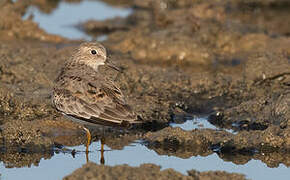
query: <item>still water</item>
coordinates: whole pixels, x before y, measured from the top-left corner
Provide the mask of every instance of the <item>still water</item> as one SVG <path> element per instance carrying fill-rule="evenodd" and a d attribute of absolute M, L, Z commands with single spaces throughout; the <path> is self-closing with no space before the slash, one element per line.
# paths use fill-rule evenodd
<path fill-rule="evenodd" d="M 91 40 L 92 38 L 80 30 L 76 27 L 79 23 L 83 23 L 90 19 L 97 20 L 104 20 L 110 18 L 117 17 L 125 17 L 129 15 L 132 11 L 132 10 L 128 8 L 112 7 L 100 1 L 90 1 L 86 0 L 79 3 L 74 3 L 60 2 L 57 8 L 53 10 L 51 14 L 46 14 L 42 12 L 33 6 L 29 7 L 26 13 L 23 17 L 23 19 L 27 19 L 31 15 L 33 15 L 33 21 L 39 24 L 39 28 L 40 27 L 50 34 L 54 34 L 62 36 L 67 38 L 74 39 L 80 39 Z M 101 36 L 99 40 L 104 40 L 106 36 Z"/>
<path fill-rule="evenodd" d="M 230 172 L 242 173 L 246 175 L 247 178 L 254 179 L 274 179 L 285 180 L 290 177 L 290 173 L 289 168 L 280 164 L 278 168 L 268 168 L 264 163 L 259 160 L 251 160 L 247 163 L 243 165 L 237 165 L 231 162 L 227 162 L 219 158 L 218 154 L 212 154 L 205 157 L 199 156 L 195 156 L 185 159 L 173 156 L 159 155 L 154 151 L 149 149 L 141 143 L 137 142 L 125 147 L 121 150 L 110 150 L 110 148 L 106 146 L 104 155 L 105 159 L 105 164 L 111 166 L 125 164 L 132 166 L 138 166 L 144 163 L 153 163 L 161 166 L 162 169 L 172 168 L 184 174 L 189 170 L 194 169 L 199 171 L 220 170 Z M 44 179 L 42 180 L 60 179 L 69 174 L 86 163 L 85 147 L 83 146 L 71 147 L 69 149 L 76 149 L 77 153 L 74 158 L 70 153 L 61 152 L 57 154 L 55 153 L 51 159 L 42 159 L 38 166 L 25 167 L 21 168 L 5 168 L 3 163 L 0 164 L 1 180 L 30 179 Z M 100 142 L 94 142 L 90 147 L 91 152 L 89 154 L 90 161 L 100 164 Z"/>
<path fill-rule="evenodd" d="M 185 159 L 173 156 L 159 155 L 154 151 L 148 148 L 143 144 L 139 142 L 135 142 L 130 145 L 125 147 L 121 150 L 112 150 L 105 145 L 105 164 L 111 166 L 123 164 L 127 164 L 131 166 L 138 166 L 144 163 L 153 163 L 161 166 L 162 169 L 171 168 L 185 174 L 188 170 L 195 169 L 199 171 L 220 170 L 229 172 L 233 172 L 245 174 L 247 178 L 254 179 L 277 179 L 281 180 L 290 178 L 290 170 L 285 165 L 281 164 L 275 168 L 270 168 L 265 164 L 259 160 L 251 160 L 245 164 L 238 165 L 231 162 L 226 162 L 214 153 L 205 157 L 199 156 L 194 156 Z M 90 19 L 101 20 L 118 16 L 124 17 L 132 13 L 132 9 L 112 7 L 100 1 L 83 1 L 79 3 L 74 3 L 60 2 L 57 8 L 53 10 L 50 14 L 43 13 L 35 7 L 31 6 L 23 17 L 25 19 L 32 15 L 34 16 L 33 20 L 39 24 L 39 26 L 49 33 L 60 35 L 72 39 L 82 39 L 91 40 L 92 38 L 76 28 L 76 25 Z M 32 164 L 31 167 L 11 168 L 6 168 L 7 164 L 0 162 L 0 180 L 30 179 L 60 179 L 69 174 L 86 163 L 85 147 L 83 145 L 79 146 L 66 148 L 78 150 L 74 158 L 69 151 L 52 152 L 54 155 L 49 159 L 42 158 L 37 166 Z M 188 131 L 193 129 L 208 128 L 216 130 L 225 130 L 234 134 L 235 132 L 225 129 L 220 129 L 209 123 L 205 117 L 197 117 L 180 124 L 171 124 L 172 127 L 179 127 Z M 99 164 L 100 158 L 100 142 L 94 142 L 90 147 L 89 160 Z M 102 41 L 106 37 L 101 37 Z"/>
<path fill-rule="evenodd" d="M 171 123 L 170 127 L 180 127 L 182 129 L 187 131 L 195 129 L 211 129 L 220 131 L 223 130 L 234 134 L 238 133 L 231 129 L 219 128 L 210 123 L 207 119 L 208 119 L 208 116 L 203 116 L 199 117 L 197 116 L 195 117 L 191 117 L 193 118 L 189 119 L 183 123 L 179 124 L 175 123 Z"/>

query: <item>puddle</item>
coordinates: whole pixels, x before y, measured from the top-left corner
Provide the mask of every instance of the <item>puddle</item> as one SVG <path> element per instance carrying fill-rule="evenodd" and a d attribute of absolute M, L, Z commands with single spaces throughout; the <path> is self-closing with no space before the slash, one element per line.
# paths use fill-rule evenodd
<path fill-rule="evenodd" d="M 219 158 L 219 156 L 215 153 L 205 157 L 199 156 L 194 156 L 187 159 L 183 159 L 178 157 L 163 155 L 159 155 L 154 151 L 149 149 L 144 145 L 137 142 L 123 148 L 123 150 L 110 150 L 110 148 L 106 146 L 104 155 L 105 159 L 105 164 L 111 166 L 123 164 L 127 164 L 131 166 L 138 166 L 144 163 L 153 163 L 162 167 L 162 169 L 172 168 L 184 174 L 189 170 L 194 169 L 199 171 L 220 170 L 230 172 L 242 173 L 246 175 L 247 178 L 256 179 L 285 179 L 289 178 L 290 174 L 289 168 L 280 164 L 278 168 L 269 168 L 259 160 L 251 160 L 247 163 L 243 165 L 237 165 L 231 162 L 227 162 Z M 2 161 L 0 165 L 1 178 L 6 180 L 19 179 L 60 179 L 69 174 L 86 163 L 85 147 L 83 145 L 69 148 L 78 150 L 74 157 L 68 152 L 55 153 L 51 159 L 41 159 L 39 166 L 35 166 L 19 168 L 5 168 Z M 89 154 L 90 161 L 100 164 L 100 142 L 94 142 L 90 147 L 91 152 Z"/>
<path fill-rule="evenodd" d="M 211 129 L 219 131 L 224 130 L 231 133 L 236 134 L 237 132 L 231 129 L 219 128 L 215 126 L 208 121 L 208 117 L 207 116 L 205 117 L 197 117 L 189 118 L 183 123 L 171 123 L 170 126 L 173 127 L 179 127 L 184 130 L 189 131 L 195 129 Z"/>
<path fill-rule="evenodd" d="M 131 166 L 138 166 L 144 163 L 153 163 L 162 167 L 162 169 L 172 168 L 186 175 L 186 171 L 193 169 L 200 171 L 211 171 L 220 170 L 229 172 L 233 172 L 245 174 L 247 178 L 256 179 L 288 179 L 290 176 L 290 171 L 285 165 L 281 164 L 276 168 L 270 168 L 260 160 L 251 160 L 245 164 L 238 165 L 220 158 L 216 153 L 206 156 L 194 156 L 185 159 L 173 156 L 159 155 L 154 151 L 149 149 L 141 143 L 135 142 L 121 150 L 112 150 L 105 145 L 105 164 L 111 166 L 123 164 L 127 164 Z M 35 7 L 31 6 L 23 17 L 24 19 L 28 18 L 31 14 L 34 16 L 34 21 L 38 23 L 40 27 L 50 33 L 73 39 L 82 39 L 91 40 L 91 37 L 76 28 L 75 25 L 90 19 L 102 20 L 119 16 L 124 17 L 129 15 L 132 11 L 131 9 L 111 7 L 100 1 L 83 1 L 79 3 L 60 2 L 55 10 L 50 14 L 43 13 Z M 54 152 L 52 157 L 47 159 L 43 158 L 40 161 L 38 166 L 34 165 L 30 167 L 14 168 L 5 168 L 5 165 L 1 160 L 0 165 L 0 179 L 6 180 L 21 179 L 60 179 L 69 174 L 86 163 L 85 147 L 82 145 L 75 147 L 70 147 L 70 149 L 76 149 L 77 153 L 73 157 L 69 151 Z M 209 122 L 207 117 L 194 117 L 182 123 L 171 123 L 171 127 L 179 127 L 188 131 L 195 129 L 210 128 L 218 131 L 223 130 L 233 133 L 236 133 L 232 130 L 218 128 Z M 89 160 L 100 164 L 100 142 L 94 142 L 90 147 Z M 19 154 L 18 159 L 8 159 L 11 161 L 20 162 L 26 159 L 21 156 L 30 154 Z M 1 154 L 1 158 L 8 158 L 12 154 Z M 107 36 L 100 36 L 98 40 L 105 40 Z M 238 61 L 233 61 L 233 65 L 238 64 Z"/>
<path fill-rule="evenodd" d="M 104 20 L 110 18 L 116 17 L 117 16 L 121 17 L 125 17 L 129 15 L 132 11 L 131 9 L 127 8 L 120 8 L 112 7 L 100 1 L 90 1 L 86 0 L 79 3 L 75 3 L 61 2 L 59 3 L 57 8 L 52 11 L 52 13 L 48 14 L 42 13 L 37 7 L 33 6 L 29 7 L 26 13 L 23 17 L 23 19 L 27 19 L 31 15 L 33 15 L 33 21 L 39 24 L 39 26 L 49 33 L 59 35 L 67 38 L 74 39 L 79 39 L 92 40 L 92 38 L 77 28 L 76 25 L 80 23 L 84 22 L 90 19 L 99 20 Z M 106 39 L 103 35 L 100 39 L 96 39 L 101 41 Z"/>

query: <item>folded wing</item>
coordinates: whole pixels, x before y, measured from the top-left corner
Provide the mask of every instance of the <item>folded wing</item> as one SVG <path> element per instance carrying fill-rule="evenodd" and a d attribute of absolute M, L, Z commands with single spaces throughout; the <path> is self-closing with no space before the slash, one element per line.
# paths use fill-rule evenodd
<path fill-rule="evenodd" d="M 97 82 L 98 79 L 84 79 L 80 77 L 74 77 L 70 76 L 68 77 L 63 77 L 62 82 L 66 82 L 54 88 L 54 96 L 53 100 L 55 105 L 58 110 L 66 114 L 74 117 L 91 123 L 100 124 L 106 123 L 119 124 L 127 124 L 142 123 L 137 117 L 130 107 L 126 104 L 125 99 L 120 89 L 112 82 L 107 80 L 108 81 Z"/>

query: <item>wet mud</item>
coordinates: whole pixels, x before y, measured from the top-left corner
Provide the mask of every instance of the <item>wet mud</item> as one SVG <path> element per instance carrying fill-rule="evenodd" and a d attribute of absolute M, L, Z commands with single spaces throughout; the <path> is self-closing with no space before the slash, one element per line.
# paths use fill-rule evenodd
<path fill-rule="evenodd" d="M 200 172 L 193 170 L 189 171 L 187 176 L 175 171 L 172 169 L 160 170 L 160 166 L 152 164 L 144 164 L 139 167 L 131 167 L 127 165 L 115 166 L 114 167 L 99 165 L 92 163 L 88 163 L 81 168 L 77 170 L 70 175 L 63 178 L 66 180 L 84 179 L 93 177 L 97 179 L 143 179 L 173 179 L 182 179 L 186 180 L 205 179 L 214 179 L 221 180 L 230 178 L 235 179 L 242 180 L 246 178 L 242 175 L 233 173 L 227 173 L 222 171 L 210 172 Z"/>
<path fill-rule="evenodd" d="M 3 0 L 0 4 L 1 8 L 1 12 L 0 27 L 1 30 L 0 35 L 1 40 L 12 40 L 16 38 L 17 39 L 29 39 L 34 40 L 45 41 L 58 42 L 65 41 L 65 38 L 60 37 L 55 35 L 51 35 L 47 33 L 43 30 L 39 28 L 37 24 L 33 22 L 31 18 L 29 18 L 25 20 L 22 19 L 22 15 L 24 15 L 25 11 L 28 7 L 30 4 L 31 6 L 30 1 L 16 1 L 16 3 L 14 3 L 10 0 Z"/>
<path fill-rule="evenodd" d="M 289 148 L 282 145 L 287 144 L 284 140 L 286 137 L 281 134 L 281 139 L 277 139 L 277 134 L 269 135 L 269 131 L 273 133 L 273 129 L 263 132 L 247 133 L 249 132 L 242 131 L 234 135 L 228 132 L 205 129 L 201 130 L 185 131 L 179 128 L 174 128 L 168 127 L 158 132 L 146 134 L 145 138 L 147 142 L 146 146 L 161 155 L 168 155 L 183 158 L 188 158 L 194 156 L 207 156 L 214 153 L 218 154 L 220 158 L 226 161 L 230 161 L 236 164 L 245 164 L 252 159 L 259 159 L 269 167 L 278 167 L 279 164 L 283 164 L 288 167 L 289 165 Z M 268 141 L 273 143 L 264 143 Z M 281 143 L 280 146 L 276 144 Z"/>
<path fill-rule="evenodd" d="M 148 124 L 143 130 L 133 132 L 106 130 L 110 135 L 106 141 L 107 145 L 113 149 L 120 149 L 138 139 L 145 140 L 147 147 L 158 153 L 185 158 L 198 155 L 205 156 L 216 152 L 222 159 L 238 164 L 243 164 L 252 159 L 259 159 L 270 167 L 276 167 L 281 163 L 289 167 L 290 160 L 290 52 L 289 23 L 285 23 L 289 14 L 290 4 L 284 1 L 273 0 L 263 1 L 256 0 L 246 1 L 209 1 L 195 2 L 184 0 L 180 1 L 160 0 L 134 1 L 108 1 L 111 5 L 134 8 L 133 14 L 126 18 L 118 18 L 101 21 L 89 21 L 78 26 L 92 36 L 108 35 L 108 39 L 103 42 L 108 51 L 109 56 L 123 69 L 123 73 L 108 72 L 105 67 L 100 70 L 106 73 L 111 73 L 118 82 L 132 107 Z M 1 162 L 19 167 L 37 163 L 29 159 L 40 159 L 32 156 L 41 156 L 39 152 L 49 152 L 57 145 L 78 145 L 86 142 L 85 135 L 76 124 L 67 121 L 65 117 L 57 113 L 51 103 L 50 96 L 53 82 L 62 66 L 79 42 L 73 41 L 54 35 L 50 35 L 43 30 L 31 19 L 23 20 L 22 17 L 29 5 L 33 4 L 45 13 L 49 13 L 58 6 L 59 1 L 42 1 L 38 0 L 14 2 L 8 0 L 0 2 L 0 125 Z M 226 179 L 232 176 L 243 180 L 243 176 L 217 172 L 203 173 L 192 171 L 186 177 L 172 170 L 161 171 L 156 165 L 142 165 L 147 168 L 134 168 L 126 166 L 109 167 L 88 164 L 64 179 L 72 179 L 76 176 L 108 175 L 108 179 L 116 177 L 119 171 L 129 170 L 127 175 L 136 176 L 135 171 L 145 174 L 148 170 L 156 172 L 152 177 L 168 177 L 169 173 L 181 178 L 196 179 L 211 178 L 216 174 Z M 236 130 L 237 134 L 206 129 L 187 131 L 177 128 L 167 127 L 175 118 L 194 114 L 203 114 L 210 115 L 209 122 L 218 127 Z M 38 152 L 25 154 L 27 158 L 26 162 L 18 161 L 19 153 L 24 152 Z M 100 138 L 100 130 L 92 130 L 95 141 Z"/>

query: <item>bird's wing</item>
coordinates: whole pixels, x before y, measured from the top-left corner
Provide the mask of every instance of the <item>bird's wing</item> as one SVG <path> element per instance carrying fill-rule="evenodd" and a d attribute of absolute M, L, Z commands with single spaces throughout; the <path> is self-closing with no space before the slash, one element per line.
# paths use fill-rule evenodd
<path fill-rule="evenodd" d="M 84 79 L 80 77 L 74 77 L 70 76 L 65 80 L 66 84 L 62 84 L 61 86 L 57 86 L 54 90 L 54 103 L 59 111 L 91 123 L 103 123 L 124 124 L 140 123 L 136 116 L 129 106 L 126 103 L 123 95 L 121 91 L 113 82 L 109 81 L 103 81 L 99 79 L 99 83 L 96 82 L 96 79 L 92 80 Z"/>

